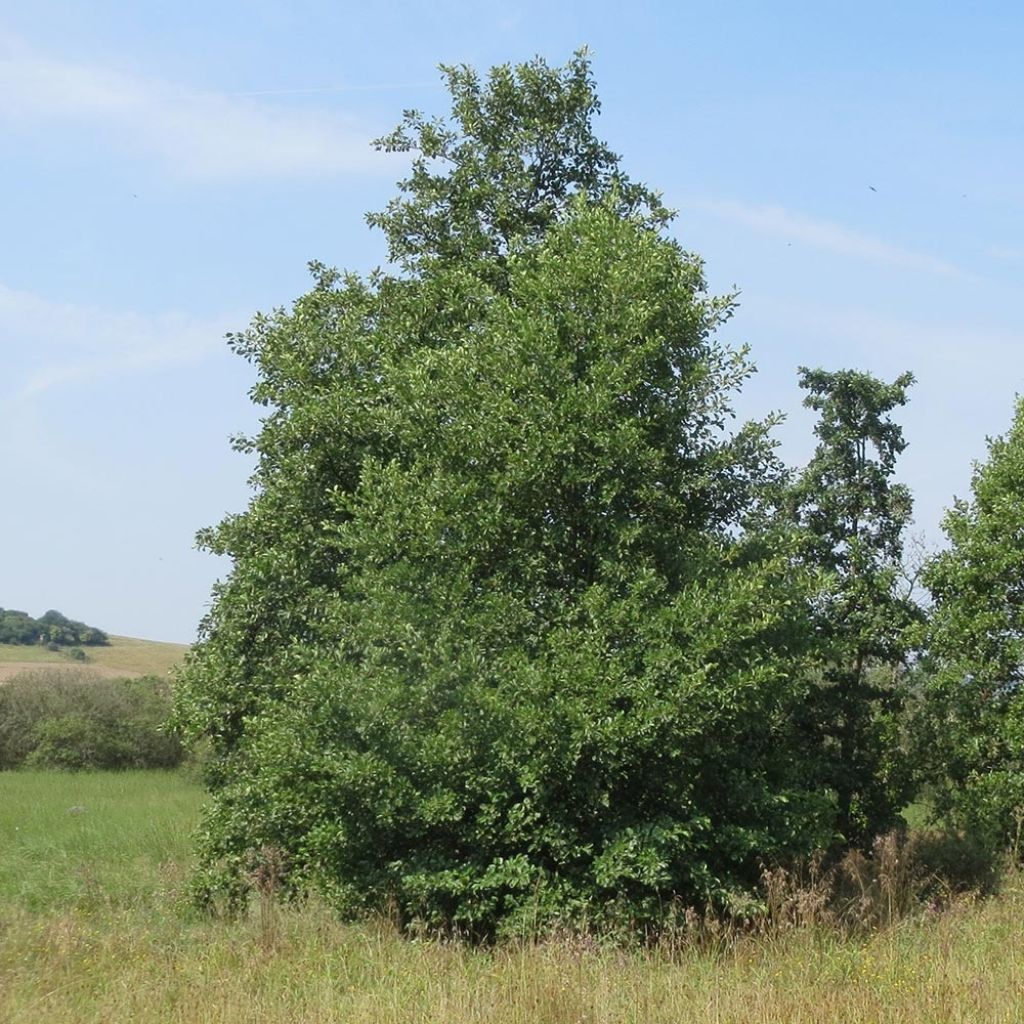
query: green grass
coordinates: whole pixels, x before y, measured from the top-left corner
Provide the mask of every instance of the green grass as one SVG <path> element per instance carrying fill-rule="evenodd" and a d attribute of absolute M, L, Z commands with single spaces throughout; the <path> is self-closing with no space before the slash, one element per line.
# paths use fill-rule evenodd
<path fill-rule="evenodd" d="M 267 903 L 232 921 L 184 913 L 175 890 L 189 867 L 187 833 L 195 822 L 203 796 L 194 784 L 174 774 L 144 773 L 84 775 L 0 773 L 0 1020 L 7 1024 L 102 1024 L 117 1020 L 143 1024 L 285 1024 L 408 1024 L 584 1024 L 730 1022 L 737 1024 L 1015 1024 L 1024 1018 L 1024 887 L 1011 876 L 1001 897 L 983 902 L 962 901 L 943 913 L 921 915 L 864 938 L 808 927 L 702 945 L 684 941 L 631 953 L 580 939 L 506 945 L 490 950 L 402 938 L 384 921 L 345 925 L 319 904 L 285 908 Z"/>
<path fill-rule="evenodd" d="M 183 775 L 169 772 L 77 773 L 0 771 L 0 907 L 34 910 L 72 909 L 92 906 L 148 904 L 165 896 L 188 873 L 191 853 L 190 834 L 197 822 L 203 794 L 198 785 Z"/>
<path fill-rule="evenodd" d="M 131 675 L 165 675 L 182 662 L 188 649 L 186 645 L 167 643 L 111 635 L 109 645 L 83 648 L 88 659 L 84 662 L 73 661 L 64 650 L 53 652 L 40 645 L 0 644 L 0 681 L 23 668 L 33 668 L 43 665 L 66 667 L 70 665 L 92 668 L 104 675 L 126 674 Z"/>

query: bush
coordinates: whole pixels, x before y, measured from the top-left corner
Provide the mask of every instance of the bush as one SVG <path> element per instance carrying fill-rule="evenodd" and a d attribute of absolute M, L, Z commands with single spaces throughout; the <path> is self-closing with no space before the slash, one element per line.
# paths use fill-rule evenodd
<path fill-rule="evenodd" d="M 918 868 L 917 873 L 923 886 L 922 895 L 933 901 L 948 896 L 972 892 L 985 895 L 993 893 L 998 885 L 1004 851 L 978 836 L 955 830 L 925 829 L 912 832 L 908 845 L 909 851 Z"/>
<path fill-rule="evenodd" d="M 41 721 L 32 732 L 33 748 L 24 761 L 25 767 L 70 770 L 81 770 L 119 766 L 130 763 L 132 750 L 131 740 L 119 731 L 105 729 L 102 723 L 79 713 Z"/>
<path fill-rule="evenodd" d="M 183 746 L 165 727 L 171 703 L 171 688 L 168 681 L 149 676 L 139 679 L 104 679 L 76 670 L 24 672 L 0 688 L 0 769 L 26 766 L 69 770 L 177 767 L 184 759 Z"/>

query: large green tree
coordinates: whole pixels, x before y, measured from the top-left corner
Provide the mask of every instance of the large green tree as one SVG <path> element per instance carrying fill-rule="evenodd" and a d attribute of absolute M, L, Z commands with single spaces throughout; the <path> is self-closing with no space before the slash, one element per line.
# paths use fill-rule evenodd
<path fill-rule="evenodd" d="M 744 532 L 773 459 L 765 423 L 727 432 L 731 397 L 751 370 L 743 354 L 714 340 L 733 303 L 707 295 L 701 263 L 661 233 L 665 214 L 653 193 L 628 181 L 590 126 L 598 102 L 582 55 L 561 70 L 535 63 L 495 69 L 484 83 L 467 69 L 447 70 L 453 117 L 440 123 L 411 114 L 385 145 L 419 153 L 399 198 L 373 221 L 386 231 L 400 273 L 361 280 L 316 267 L 317 286 L 289 311 L 259 319 L 233 343 L 259 370 L 255 396 L 269 408 L 259 437 L 238 444 L 257 453 L 256 492 L 248 509 L 203 535 L 205 544 L 234 558 L 179 687 L 178 718 L 185 729 L 214 741 L 214 795 L 202 849 L 211 885 L 240 885 L 253 848 L 282 850 L 295 884 L 317 885 L 347 910 L 394 908 L 404 920 L 487 933 L 549 918 L 655 921 L 671 899 L 724 901 L 752 886 L 762 860 L 812 848 L 828 834 L 825 802 L 794 761 L 793 710 L 804 699 L 807 585 L 784 531 L 771 538 Z"/>
<path fill-rule="evenodd" d="M 611 203 L 618 213 L 654 227 L 669 217 L 656 194 L 623 175 L 616 155 L 593 134 L 592 118 L 600 108 L 586 56 L 581 52 L 562 69 L 539 61 L 493 69 L 484 83 L 471 67 L 442 67 L 452 100 L 451 117 L 430 119 L 412 110 L 378 148 L 413 153 L 412 170 L 385 211 L 367 218 L 387 236 L 390 258 L 403 274 L 341 275 L 319 263 L 310 264 L 317 285 L 289 309 L 255 317 L 248 330 L 228 337 L 235 351 L 254 365 L 258 376 L 251 398 L 267 410 L 258 438 L 236 437 L 236 449 L 256 456 L 255 495 L 247 511 L 199 533 L 200 546 L 233 559 L 236 569 L 215 591 L 193 672 L 203 683 L 188 689 L 193 710 L 201 704 L 219 750 L 234 750 L 247 716 L 284 694 L 281 681 L 313 662 L 337 577 L 350 555 L 323 526 L 349 514 L 337 507 L 336 495 L 355 492 L 367 457 L 385 462 L 401 452 L 388 416 L 405 401 L 382 376 L 389 363 L 456 343 L 474 331 L 495 295 L 506 291 L 509 244 L 529 244 L 566 214 L 572 197 Z"/>
<path fill-rule="evenodd" d="M 929 635 L 929 651 L 933 663 L 920 746 L 936 787 L 938 809 L 978 836 L 1000 845 L 1019 844 L 1024 813 L 1024 528 L 1024 401 L 1018 401 L 1010 432 L 989 442 L 987 460 L 974 466 L 970 500 L 957 500 L 943 521 L 950 546 L 928 564 L 923 577 L 934 599 Z"/>
<path fill-rule="evenodd" d="M 814 752 L 808 754 L 836 794 L 838 834 L 844 843 L 865 844 L 893 823 L 909 792 L 913 777 L 900 746 L 903 694 L 900 682 L 908 641 L 908 627 L 918 619 L 918 609 L 900 587 L 904 533 L 913 512 L 910 490 L 893 480 L 898 457 L 907 447 L 901 428 L 892 418 L 892 412 L 905 404 L 913 376 L 906 372 L 890 384 L 861 371 L 800 368 L 800 385 L 807 393 L 803 404 L 818 413 L 816 451 L 789 493 L 790 509 L 802 531 L 804 559 L 824 573 L 814 612 L 822 661 L 821 680 L 806 708 Z"/>

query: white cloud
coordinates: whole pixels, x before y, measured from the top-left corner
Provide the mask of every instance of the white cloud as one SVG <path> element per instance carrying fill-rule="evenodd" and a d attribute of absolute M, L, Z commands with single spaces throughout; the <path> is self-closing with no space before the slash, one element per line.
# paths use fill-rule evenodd
<path fill-rule="evenodd" d="M 23 403 L 57 388 L 123 375 L 199 362 L 224 347 L 223 335 L 241 321 L 225 316 L 204 319 L 175 314 L 144 315 L 48 301 L 40 296 L 0 285 L 0 349 L 6 369 L 3 379 L 7 394 L 0 392 L 0 401 Z"/>
<path fill-rule="evenodd" d="M 815 220 L 776 205 L 755 205 L 729 200 L 696 200 L 683 203 L 683 207 L 709 214 L 761 233 L 800 242 L 830 252 L 944 277 L 963 279 L 970 276 L 957 266 L 939 258 L 891 244 L 881 239 L 834 222 Z"/>
<path fill-rule="evenodd" d="M 252 97 L 219 93 L 187 93 L 157 79 L 127 74 L 84 63 L 59 61 L 33 51 L 18 41 L 0 38 L 0 123 L 38 125 L 43 122 L 87 123 L 108 134 L 116 146 L 157 156 L 178 173 L 197 178 L 231 179 L 239 177 L 322 174 L 379 169 L 395 159 L 373 151 L 369 134 L 352 118 L 332 110 L 297 108 Z"/>

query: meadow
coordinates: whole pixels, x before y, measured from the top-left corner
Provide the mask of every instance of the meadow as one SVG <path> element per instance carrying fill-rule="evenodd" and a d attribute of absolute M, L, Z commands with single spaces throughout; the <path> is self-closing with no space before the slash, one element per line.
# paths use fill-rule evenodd
<path fill-rule="evenodd" d="M 75 667 L 101 676 L 116 677 L 148 675 L 167 676 L 173 668 L 182 661 L 188 648 L 184 645 L 117 636 L 111 636 L 109 645 L 89 647 L 85 653 L 85 662 L 73 661 L 64 650 L 52 651 L 41 645 L 0 644 L 0 682 L 26 671 L 47 667 Z"/>
<path fill-rule="evenodd" d="M 70 773 L 0 772 L 0 1019 L 6 1024 L 131 1021 L 194 1024 L 304 1022 L 595 1024 L 618 1022 L 815 1022 L 1008 1022 L 1024 1020 L 1024 882 L 1009 875 L 999 896 L 986 900 L 963 899 L 940 911 L 923 911 L 880 930 L 853 936 L 827 927 L 780 928 L 754 936 L 703 933 L 699 942 L 682 934 L 647 949 L 628 951 L 580 937 L 506 944 L 492 949 L 401 937 L 386 920 L 346 925 L 318 903 L 286 908 L 264 901 L 237 918 L 201 915 L 189 908 L 183 892 L 190 867 L 190 833 L 198 821 L 204 797 L 200 786 L 185 774 L 168 772 Z"/>

